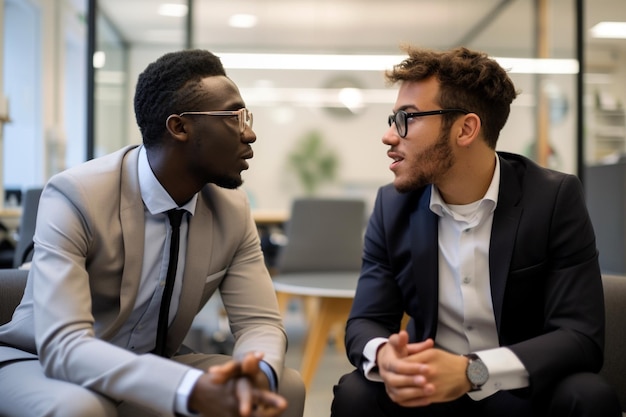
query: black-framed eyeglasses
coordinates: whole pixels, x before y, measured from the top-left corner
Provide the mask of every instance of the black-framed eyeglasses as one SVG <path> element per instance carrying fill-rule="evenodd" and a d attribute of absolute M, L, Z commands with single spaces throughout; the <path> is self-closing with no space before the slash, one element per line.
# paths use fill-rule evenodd
<path fill-rule="evenodd" d="M 193 111 L 183 112 L 179 114 L 179 116 L 196 115 L 219 116 L 227 117 L 230 116 L 234 116 L 238 118 L 240 131 L 243 134 L 247 126 L 248 127 L 252 128 L 253 124 L 253 117 L 252 112 L 246 108 L 242 108 L 235 111 Z"/>
<path fill-rule="evenodd" d="M 470 112 L 466 110 L 462 109 L 440 109 L 438 110 L 425 111 L 417 112 L 412 112 L 408 113 L 404 110 L 400 110 L 393 114 L 388 116 L 388 123 L 390 127 L 394 123 L 395 123 L 398 134 L 402 138 L 406 137 L 408 129 L 408 119 L 413 118 L 434 115 L 438 115 L 450 113 L 458 113 L 469 114 Z"/>

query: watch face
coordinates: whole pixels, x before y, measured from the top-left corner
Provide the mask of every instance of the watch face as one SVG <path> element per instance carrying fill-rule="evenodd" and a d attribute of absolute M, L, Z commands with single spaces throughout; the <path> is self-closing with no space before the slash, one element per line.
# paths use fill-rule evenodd
<path fill-rule="evenodd" d="M 475 386 L 479 387 L 483 385 L 489 379 L 489 374 L 487 369 L 483 362 L 479 359 L 470 359 L 467 370 L 467 376 L 470 382 Z"/>

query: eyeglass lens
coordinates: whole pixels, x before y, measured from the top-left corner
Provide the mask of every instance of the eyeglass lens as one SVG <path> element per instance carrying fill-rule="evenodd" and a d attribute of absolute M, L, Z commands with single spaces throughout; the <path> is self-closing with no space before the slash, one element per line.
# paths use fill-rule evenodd
<path fill-rule="evenodd" d="M 242 132 L 245 130 L 246 126 L 252 128 L 253 122 L 253 117 L 252 112 L 251 112 L 246 108 L 242 108 L 240 111 L 239 117 L 240 123 L 240 127 Z"/>
<path fill-rule="evenodd" d="M 403 110 L 399 110 L 398 112 L 389 116 L 388 121 L 389 126 L 395 123 L 398 134 L 401 137 L 405 137 L 407 129 L 407 116 L 406 118 L 407 113 Z"/>

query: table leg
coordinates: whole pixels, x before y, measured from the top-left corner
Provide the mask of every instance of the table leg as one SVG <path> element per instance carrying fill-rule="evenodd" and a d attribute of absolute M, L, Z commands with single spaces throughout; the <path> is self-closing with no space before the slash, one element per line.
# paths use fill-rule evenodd
<path fill-rule="evenodd" d="M 327 345 L 330 330 L 332 325 L 339 322 L 345 325 L 352 305 L 352 298 L 347 298 L 319 297 L 319 306 L 317 318 L 310 322 L 303 355 L 301 367 L 301 374 L 306 387 L 309 388 L 315 374 L 317 367 Z"/>

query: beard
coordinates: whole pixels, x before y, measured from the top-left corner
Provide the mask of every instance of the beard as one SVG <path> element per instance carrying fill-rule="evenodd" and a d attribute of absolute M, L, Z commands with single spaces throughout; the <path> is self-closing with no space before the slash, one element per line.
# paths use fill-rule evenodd
<path fill-rule="evenodd" d="M 217 178 L 212 182 L 219 187 L 227 189 L 235 189 L 241 186 L 243 183 L 241 176 L 233 177 L 225 176 Z"/>
<path fill-rule="evenodd" d="M 411 162 L 413 166 L 405 179 L 395 177 L 394 186 L 399 193 L 405 193 L 416 190 L 430 184 L 433 184 L 445 176 L 454 164 L 455 160 L 449 140 L 449 136 L 450 128 L 445 131 L 441 132 L 435 143 L 420 153 L 411 155 Z M 409 159 L 405 159 L 406 163 Z"/>

